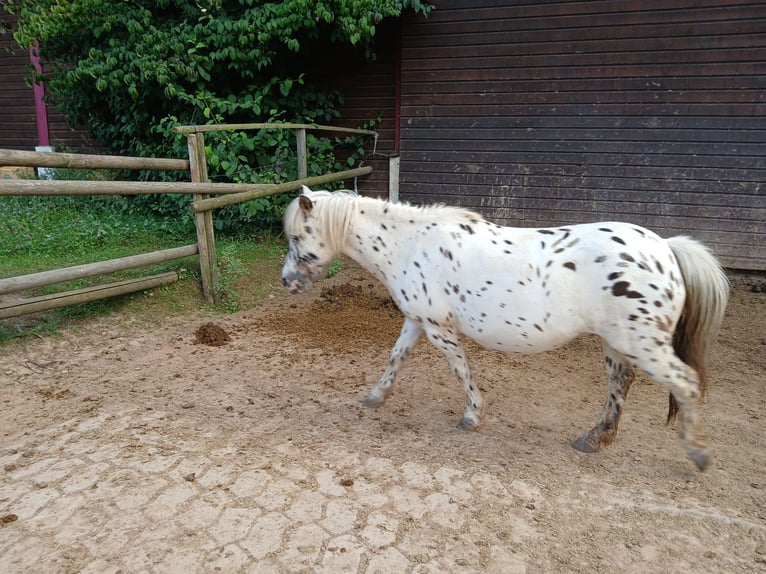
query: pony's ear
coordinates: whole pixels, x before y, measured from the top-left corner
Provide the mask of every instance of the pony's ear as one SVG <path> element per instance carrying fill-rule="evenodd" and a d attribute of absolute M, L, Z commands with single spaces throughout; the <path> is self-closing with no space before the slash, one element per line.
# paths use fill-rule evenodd
<path fill-rule="evenodd" d="M 299 205 L 302 210 L 307 213 L 311 211 L 313 207 L 313 204 L 310 198 L 305 195 L 301 195 L 299 198 Z"/>

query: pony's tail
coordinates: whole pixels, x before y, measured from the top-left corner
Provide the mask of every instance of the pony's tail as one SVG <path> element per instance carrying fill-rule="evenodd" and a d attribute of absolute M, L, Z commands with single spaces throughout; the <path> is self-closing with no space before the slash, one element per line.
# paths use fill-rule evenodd
<path fill-rule="evenodd" d="M 729 296 L 729 285 L 728 280 L 719 262 L 708 248 L 701 243 L 685 236 L 668 238 L 668 243 L 676 258 L 682 275 L 686 290 L 686 298 L 681 316 L 675 330 L 673 343 L 675 351 L 679 358 L 696 370 L 699 376 L 700 392 L 703 397 L 706 387 L 705 359 L 708 355 L 723 320 Z M 667 424 L 671 424 L 675 420 L 679 406 L 672 393 L 669 397 L 669 406 Z"/>

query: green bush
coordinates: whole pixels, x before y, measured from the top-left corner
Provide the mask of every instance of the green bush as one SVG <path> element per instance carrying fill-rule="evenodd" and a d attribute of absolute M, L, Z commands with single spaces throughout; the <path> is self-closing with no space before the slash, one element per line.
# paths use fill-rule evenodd
<path fill-rule="evenodd" d="M 326 124 L 337 118 L 343 95 L 329 87 L 338 56 L 344 58 L 343 69 L 374 57 L 376 26 L 385 19 L 399 17 L 404 9 L 427 15 L 431 7 L 417 0 L 288 0 L 269 2 L 254 0 L 6 0 L 5 9 L 20 16 L 15 38 L 23 49 L 39 43 L 48 94 L 73 124 L 90 126 L 93 137 L 118 154 L 161 157 L 186 157 L 186 137 L 170 132 L 173 126 L 210 123 L 296 122 Z M 267 130 L 254 133 L 211 132 L 206 137 L 212 181 L 276 182 L 295 177 L 295 145 L 289 134 Z M 343 140 L 314 136 L 308 141 L 310 157 L 309 176 L 337 170 L 341 157 L 356 163 L 363 142 L 358 138 Z M 223 213 L 223 225 L 248 224 L 271 225 L 282 200 L 265 200 Z M 179 197 L 135 198 L 135 208 L 170 217 L 188 216 L 188 202 Z M 153 173 L 140 174 L 143 178 L 171 176 Z M 345 142 L 351 149 L 339 150 Z"/>

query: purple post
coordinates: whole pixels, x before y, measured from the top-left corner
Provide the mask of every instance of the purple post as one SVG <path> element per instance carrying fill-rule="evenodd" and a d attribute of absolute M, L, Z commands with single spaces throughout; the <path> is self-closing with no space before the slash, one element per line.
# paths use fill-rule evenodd
<path fill-rule="evenodd" d="M 49 147 L 49 136 L 47 110 L 44 100 L 45 89 L 42 82 L 33 81 L 33 85 L 35 104 L 39 147 Z M 42 72 L 39 54 L 39 46 L 36 42 L 34 46 L 30 46 L 30 58 L 36 73 L 41 74 Z"/>

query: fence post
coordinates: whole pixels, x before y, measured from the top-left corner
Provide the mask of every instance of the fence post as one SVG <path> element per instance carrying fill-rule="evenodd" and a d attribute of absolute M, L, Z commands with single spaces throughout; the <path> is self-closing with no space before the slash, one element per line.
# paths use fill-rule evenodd
<path fill-rule="evenodd" d="M 219 299 L 216 291 L 217 275 L 217 268 L 212 211 L 208 210 L 203 212 L 195 212 L 195 218 L 203 295 L 207 304 L 213 304 Z M 187 138 L 191 178 L 192 182 L 207 182 L 207 165 L 204 142 L 204 137 L 202 133 L 190 133 Z M 208 194 L 194 194 L 194 201 L 208 198 Z"/>
<path fill-rule="evenodd" d="M 296 130 L 297 140 L 297 157 L 298 167 L 297 172 L 298 174 L 297 179 L 303 179 L 307 177 L 307 160 L 306 137 L 306 132 L 305 128 L 300 128 Z"/>

